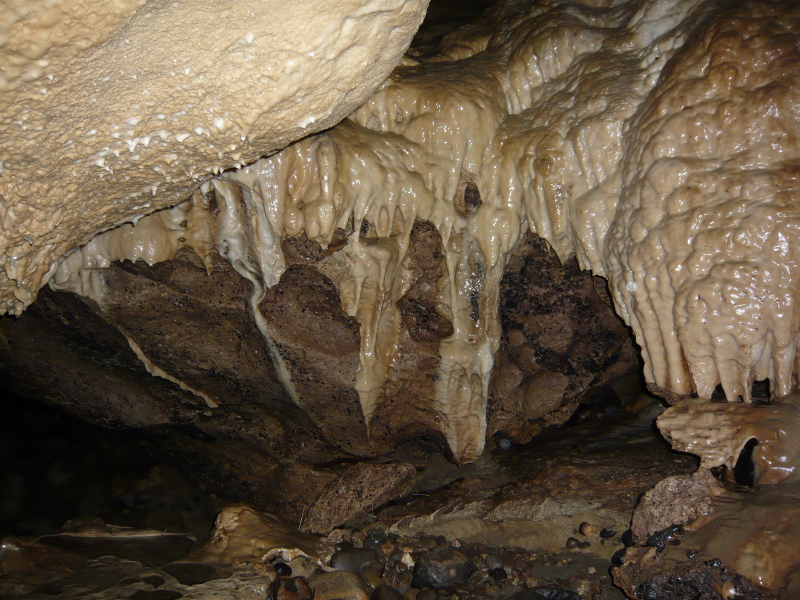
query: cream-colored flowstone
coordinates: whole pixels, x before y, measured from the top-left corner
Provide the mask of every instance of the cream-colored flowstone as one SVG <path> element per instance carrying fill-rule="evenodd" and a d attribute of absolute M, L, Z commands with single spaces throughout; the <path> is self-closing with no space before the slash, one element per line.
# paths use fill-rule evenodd
<path fill-rule="evenodd" d="M 366 99 L 397 64 L 424 16 L 427 0 L 310 0 L 243 2 L 232 0 L 116 0 L 108 2 L 12 0 L 4 3 L 0 22 L 0 313 L 20 313 L 52 274 L 55 261 L 101 232 L 185 200 L 201 181 L 225 169 L 246 164 L 303 137 L 335 124 Z"/>
<path fill-rule="evenodd" d="M 703 508 L 686 525 L 678 560 L 685 560 L 687 548 L 699 548 L 705 556 L 721 559 L 725 566 L 774 592 L 788 587 L 788 598 L 797 596 L 796 577 L 800 563 L 797 542 L 800 530 L 800 396 L 797 392 L 770 404 L 712 402 L 695 399 L 685 401 L 666 410 L 657 420 L 659 428 L 674 449 L 700 456 L 700 471 L 723 466 L 733 470 L 742 459 L 740 455 L 748 442 L 755 443 L 745 460 L 752 462 L 753 488 L 746 491 L 723 486 L 710 475 L 697 473 L 693 478 L 709 482 Z M 669 563 L 662 563 L 665 572 L 669 572 Z"/>
<path fill-rule="evenodd" d="M 204 203 L 213 195 L 222 216 L 216 226 L 191 225 L 208 235 L 194 245 L 174 217 L 158 217 L 167 253 L 152 247 L 151 255 L 171 254 L 183 242 L 204 252 L 215 245 L 254 286 L 254 313 L 264 289 L 278 281 L 284 268 L 280 239 L 303 234 L 325 246 L 339 227 L 349 234 L 346 246 L 329 259 L 326 272 L 339 288 L 344 309 L 361 324 L 361 362 L 356 384 L 367 423 L 374 413 L 396 348 L 400 323 L 396 304 L 412 283 L 404 262 L 414 219 L 430 220 L 441 234 L 448 274 L 440 281 L 439 311 L 452 322 L 454 333 L 442 342 L 436 394 L 430 403 L 457 460 L 473 460 L 483 449 L 488 384 L 501 333 L 497 310 L 499 285 L 507 258 L 527 228 L 547 240 L 563 261 L 575 254 L 581 266 L 607 278 L 619 313 L 631 325 L 642 348 L 648 384 L 673 399 L 694 393 L 706 399 L 720 382 L 730 400 L 749 400 L 752 380 L 770 378 L 773 396 L 786 395 L 794 386 L 798 319 L 794 307 L 798 276 L 796 250 L 800 220 L 795 198 L 800 157 L 797 134 L 800 122 L 800 19 L 793 1 L 725 3 L 672 0 L 631 2 L 499 4 L 477 25 L 447 36 L 438 55 L 408 57 L 366 102 L 339 125 L 248 166 L 225 172 L 203 185 Z M 71 289 L 100 287 L 84 269 L 94 267 L 83 248 L 56 265 L 55 285 Z M 284 385 L 291 396 L 291 378 L 284 370 Z M 128 258 L 144 257 L 139 247 Z"/>

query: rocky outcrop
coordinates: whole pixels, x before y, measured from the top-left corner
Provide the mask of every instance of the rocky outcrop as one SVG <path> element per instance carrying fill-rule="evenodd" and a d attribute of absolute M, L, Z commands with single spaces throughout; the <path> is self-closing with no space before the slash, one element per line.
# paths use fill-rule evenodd
<path fill-rule="evenodd" d="M 398 62 L 425 14 L 425 0 L 339 0 L 323 4 L 299 0 L 288 10 L 283 2 L 261 2 L 256 5 L 205 0 L 177 3 L 161 0 L 128 0 L 99 8 L 73 0 L 46 6 L 22 1 L 11 3 L 0 32 L 0 200 L 0 312 L 20 313 L 34 298 L 63 254 L 86 243 L 98 233 L 187 199 L 200 182 L 221 171 L 249 163 L 295 140 L 335 124 L 364 101 Z"/>
<path fill-rule="evenodd" d="M 309 508 L 303 520 L 302 527 L 304 531 L 326 534 L 349 519 L 376 509 L 391 500 L 407 495 L 412 490 L 416 473 L 414 466 L 406 463 L 369 464 L 363 463 L 351 466 L 335 481 L 322 490 Z"/>
<path fill-rule="evenodd" d="M 359 330 L 357 322 L 342 311 L 339 293 L 326 274 L 339 241 L 325 249 L 305 239 L 289 238 L 282 243 L 288 269 L 258 307 L 302 401 L 296 404 L 287 393 L 249 308 L 252 286 L 215 252 L 208 255 L 208 267 L 194 251 L 180 250 L 175 259 L 152 266 L 125 261 L 98 272 L 104 291 L 104 308 L 72 294 L 43 290 L 39 300 L 19 318 L 0 321 L 5 343 L 0 349 L 3 379 L 8 391 L 48 403 L 101 427 L 113 428 L 144 442 L 157 457 L 183 469 L 189 464 L 191 477 L 230 498 L 272 510 L 298 522 L 318 493 L 338 474 L 311 466 L 390 453 L 406 440 L 418 437 L 438 439 L 446 450 L 432 398 L 437 372 L 439 341 L 453 330 L 449 320 L 437 312 L 436 291 L 445 266 L 438 232 L 428 223 L 418 222 L 411 231 L 407 268 L 414 276 L 407 295 L 398 303 L 402 348 L 390 369 L 380 405 L 367 432 L 353 385 L 359 362 Z M 562 422 L 585 390 L 634 365 L 631 345 L 607 300 L 595 288 L 590 275 L 560 264 L 533 236 L 520 249 L 500 290 L 504 326 L 515 336 L 515 343 L 500 343 L 498 386 L 489 408 L 490 434 L 498 430 L 520 442 L 531 438 L 544 424 Z M 547 321 L 554 338 L 570 339 L 556 359 L 535 329 Z M 529 381 L 524 397 L 513 393 L 513 377 Z M 554 279 L 562 282 L 556 296 L 547 291 Z M 526 421 L 517 416 L 521 410 L 535 416 Z M 529 284 L 520 290 L 520 276 Z"/>
<path fill-rule="evenodd" d="M 775 397 L 791 390 L 794 349 L 791 175 L 797 152 L 791 100 L 797 86 L 800 57 L 793 41 L 800 27 L 788 2 L 737 5 L 648 0 L 609 9 L 557 3 L 545 12 L 538 5 L 498 4 L 480 23 L 447 36 L 438 51 L 417 51 L 360 107 L 334 129 L 298 142 L 273 156 L 213 178 L 194 196 L 193 205 L 217 203 L 220 222 L 215 230 L 179 206 L 133 228 L 103 235 L 63 260 L 54 271 L 53 285 L 102 298 L 86 286 L 96 269 L 113 260 L 143 258 L 150 262 L 167 259 L 184 243 L 203 255 L 214 245 L 255 288 L 250 302 L 256 307 L 287 269 L 281 239 L 304 236 L 326 247 L 340 234 L 344 246 L 327 260 L 323 270 L 339 292 L 344 311 L 359 324 L 359 353 L 354 385 L 366 426 L 370 427 L 390 396 L 391 369 L 405 367 L 401 321 L 433 306 L 439 317 L 427 323 L 437 337 L 437 379 L 431 383 L 438 430 L 460 463 L 479 456 L 487 428 L 486 408 L 503 333 L 498 291 L 505 267 L 527 230 L 546 240 L 563 262 L 575 256 L 580 266 L 608 278 L 617 310 L 631 326 L 643 350 L 646 379 L 654 390 L 673 400 L 695 393 L 708 399 L 719 382 L 731 400 L 749 400 L 752 380 L 770 378 Z M 431 222 L 439 235 L 445 268 L 423 305 L 407 296 L 415 276 L 406 266 L 416 220 Z M 575 400 L 560 397 L 574 364 L 546 382 L 554 387 L 540 411 L 517 410 L 519 418 L 534 422 Z M 302 398 L 276 345 L 268 341 L 272 361 L 280 382 L 296 404 Z M 539 385 L 520 380 L 511 367 L 504 387 Z M 558 361 L 563 339 L 552 339 L 547 360 Z M 272 338 L 257 310 L 253 312 L 264 336 Z M 725 56 L 742 56 L 731 71 Z M 752 116 L 726 108 L 734 101 Z M 516 345 L 516 337 L 506 332 L 506 344 Z"/>
<path fill-rule="evenodd" d="M 549 425 L 560 425 L 570 418 L 587 391 L 638 366 L 638 357 L 628 329 L 608 308 L 608 293 L 604 280 L 582 273 L 573 259 L 561 264 L 545 242 L 527 233 L 507 265 L 500 290 L 500 316 L 503 332 L 492 376 L 488 406 L 488 434 L 501 433 L 514 442 L 524 443 Z"/>
<path fill-rule="evenodd" d="M 799 458 L 800 397 L 793 395 L 769 405 L 742 403 L 708 402 L 700 400 L 685 401 L 666 410 L 656 421 L 664 436 L 676 449 L 700 456 L 700 469 L 694 475 L 669 477 L 643 496 L 635 511 L 632 524 L 634 536 L 641 546 L 628 549 L 623 559 L 624 564 L 615 570 L 615 581 L 628 592 L 638 597 L 671 598 L 666 592 L 671 587 L 679 591 L 681 585 L 692 585 L 697 591 L 726 589 L 745 598 L 769 598 L 779 594 L 795 597 L 800 589 L 796 576 L 800 563 L 796 540 L 799 534 L 800 514 L 797 500 L 800 495 L 800 479 L 797 474 Z M 664 595 L 646 593 L 648 589 L 661 589 Z"/>

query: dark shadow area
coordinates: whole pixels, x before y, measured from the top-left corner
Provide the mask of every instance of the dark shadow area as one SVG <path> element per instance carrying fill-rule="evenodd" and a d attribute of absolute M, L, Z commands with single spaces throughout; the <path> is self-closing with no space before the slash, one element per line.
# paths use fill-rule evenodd
<path fill-rule="evenodd" d="M 187 481 L 174 469 L 155 464 L 137 445 L 130 442 L 119 432 L 94 427 L 42 404 L 3 392 L 0 402 L 3 417 L 0 422 L 0 537 L 7 535 L 41 536 L 55 533 L 67 522 L 95 517 L 110 525 L 205 535 L 209 530 L 217 509 L 217 501 Z"/>
<path fill-rule="evenodd" d="M 756 438 L 750 438 L 741 451 L 733 470 L 734 478 L 738 485 L 751 488 L 754 487 L 757 479 L 756 467 L 753 458 L 753 453 L 756 446 L 758 446 L 758 442 Z"/>

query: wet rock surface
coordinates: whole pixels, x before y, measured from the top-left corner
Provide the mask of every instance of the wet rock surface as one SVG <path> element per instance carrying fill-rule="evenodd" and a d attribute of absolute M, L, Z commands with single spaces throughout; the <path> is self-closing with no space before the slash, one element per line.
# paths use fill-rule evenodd
<path fill-rule="evenodd" d="M 330 565 L 334 570 L 348 571 L 353 573 L 360 574 L 365 566 L 371 563 L 375 563 L 378 559 L 377 553 L 372 548 L 347 548 L 336 552 L 331 558 Z"/>
<path fill-rule="evenodd" d="M 562 265 L 544 240 L 528 232 L 507 266 L 501 284 L 500 315 L 503 333 L 491 385 L 488 418 L 488 434 L 500 432 L 513 442 L 526 442 L 549 425 L 559 425 L 567 421 L 583 399 L 596 412 L 615 412 L 614 396 L 597 394 L 584 398 L 586 391 L 630 370 L 638 361 L 629 331 L 615 314 L 605 308 L 608 295 L 604 281 L 580 270 L 574 258 Z"/>
<path fill-rule="evenodd" d="M 583 421 L 567 428 L 549 430 L 529 444 L 506 451 L 496 448 L 472 465 L 448 472 L 435 462 L 420 472 L 414 498 L 410 502 L 386 508 L 378 521 L 389 530 L 408 535 L 439 535 L 469 543 L 516 546 L 532 550 L 541 549 L 556 553 L 564 551 L 593 554 L 608 559 L 622 546 L 622 535 L 629 527 L 631 513 L 641 495 L 667 476 L 695 472 L 696 459 L 672 452 L 652 434 L 651 423 L 660 409 L 659 404 L 639 405 L 639 415 L 628 412 L 637 405 L 636 394 L 625 387 L 635 383 L 635 377 L 616 384 L 626 407 L 611 416 Z M 581 535 L 579 531 L 585 522 L 592 526 L 591 535 Z M 567 548 L 568 538 L 575 538 L 574 546 Z M 404 457 L 413 462 L 413 455 Z"/>
<path fill-rule="evenodd" d="M 522 592 L 523 600 L 564 599 L 619 600 L 623 597 L 609 577 L 610 555 L 623 547 L 621 537 L 637 495 L 668 474 L 693 472 L 697 464 L 683 455 L 667 452 L 648 425 L 657 412 L 657 404 L 642 404 L 624 381 L 615 383 L 622 403 L 619 412 L 602 418 L 589 418 L 545 433 L 543 444 L 516 445 L 511 451 L 493 450 L 476 464 L 441 472 L 437 481 L 430 470 L 439 472 L 441 464 L 429 444 L 428 452 L 406 453 L 411 465 L 418 459 L 415 490 L 422 484 L 427 490 L 348 522 L 323 537 L 312 538 L 291 525 L 242 505 L 230 505 L 221 512 L 211 534 L 206 533 L 191 553 L 177 561 L 165 556 L 160 564 L 106 557 L 92 558 L 31 540 L 15 543 L 38 548 L 36 561 L 18 561 L 19 554 L 3 553 L 0 595 L 31 600 L 86 598 L 179 598 L 224 598 L 258 600 L 276 595 L 296 600 L 313 589 L 316 598 L 367 600 L 504 600 Z M 75 519 L 63 530 L 96 534 L 99 543 L 112 527 L 96 519 Z M 176 504 L 168 510 L 176 523 L 187 518 Z M 425 525 L 411 528 L 411 514 Z M 596 486 L 588 486 L 593 472 L 599 473 Z M 667 544 L 664 553 L 683 549 Z M 566 548 L 569 537 L 579 544 Z M 618 475 L 609 476 L 612 464 Z"/>
<path fill-rule="evenodd" d="M 690 476 L 675 476 L 665 479 L 643 497 L 633 516 L 631 541 L 640 542 L 621 555 L 613 572 L 615 581 L 628 592 L 655 598 L 673 598 L 694 590 L 698 597 L 738 597 L 749 598 L 796 597 L 800 592 L 800 553 L 797 546 L 800 518 L 800 478 L 794 473 L 798 455 L 796 431 L 800 425 L 799 396 L 793 393 L 785 398 L 762 404 L 696 401 L 686 401 L 667 410 L 657 421 L 660 430 L 675 448 L 691 452 L 700 458 L 700 468 Z"/>
<path fill-rule="evenodd" d="M 187 471 L 195 482 L 230 499 L 249 503 L 298 522 L 308 512 L 315 499 L 343 470 L 315 467 L 390 453 L 407 440 L 424 436 L 444 447 L 431 402 L 437 374 L 440 341 L 451 333 L 451 323 L 438 312 L 437 295 L 444 268 L 441 238 L 433 225 L 418 221 L 411 232 L 408 262 L 414 281 L 398 307 L 402 318 L 400 351 L 392 363 L 381 402 L 367 432 L 353 385 L 359 358 L 359 326 L 343 312 L 339 295 L 326 274 L 332 267 L 329 253 L 313 242 L 291 238 L 284 243 L 288 269 L 259 306 L 302 400 L 300 407 L 287 396 L 247 305 L 251 285 L 218 256 L 212 256 L 210 276 L 198 255 L 182 250 L 174 260 L 150 267 L 140 262 L 115 264 L 103 272 L 108 290 L 104 309 L 74 295 L 42 289 L 39 301 L 17 320 L 0 320 L 0 329 L 7 343 L 0 345 L 0 366 L 6 391 L 54 406 L 94 425 L 120 430 L 120 442 L 129 441 L 157 462 L 168 462 Z M 631 365 L 630 343 L 605 294 L 588 275 L 569 265 L 562 267 L 543 245 L 530 238 L 512 265 L 501 289 L 508 335 L 499 352 L 495 393 L 489 409 L 490 432 L 502 429 L 515 441 L 525 441 L 547 424 L 564 422 L 576 405 L 581 393 Z M 129 338 L 149 361 L 174 379 L 151 376 L 130 345 Z M 557 356 L 545 348 L 545 338 L 571 340 Z M 557 294 L 547 291 L 553 280 L 562 282 Z M 534 331 L 546 323 L 549 333 Z M 384 500 L 372 499 L 373 509 Z M 541 285 L 530 287 L 537 275 Z"/>
<path fill-rule="evenodd" d="M 314 600 L 369 600 L 370 597 L 362 580 L 354 573 L 346 571 L 322 572 L 312 578 L 311 583 L 314 593 Z"/>
<path fill-rule="evenodd" d="M 783 597 L 790 598 L 795 595 L 783 596 L 771 592 L 729 569 L 718 559 L 697 556 L 687 559 L 687 548 L 667 547 L 660 554 L 656 547 L 628 549 L 625 556 L 626 565 L 614 570 L 614 581 L 624 590 L 633 597 L 645 600 L 683 600 L 687 598 L 696 598 L 704 600 L 726 600 L 730 598 L 745 600 L 776 600 Z"/>
<path fill-rule="evenodd" d="M 350 467 L 337 479 L 321 491 L 309 508 L 303 523 L 303 530 L 316 533 L 328 533 L 336 526 L 367 511 L 377 508 L 389 501 L 407 494 L 413 486 L 415 474 L 414 466 L 406 463 L 395 463 L 379 464 L 359 463 Z"/>
<path fill-rule="evenodd" d="M 476 568 L 465 555 L 451 547 L 446 546 L 433 549 L 421 555 L 415 563 L 413 573 L 412 586 L 419 588 L 447 589 L 457 585 L 464 585 Z"/>
<path fill-rule="evenodd" d="M 273 581 L 270 587 L 270 592 L 268 598 L 271 600 L 313 600 L 314 594 L 307 580 L 302 577 L 279 577 Z"/>

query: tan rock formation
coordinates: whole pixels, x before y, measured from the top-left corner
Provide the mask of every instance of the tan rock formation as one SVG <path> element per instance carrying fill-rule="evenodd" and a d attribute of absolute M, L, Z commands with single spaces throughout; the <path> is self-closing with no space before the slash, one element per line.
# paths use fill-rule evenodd
<path fill-rule="evenodd" d="M 237 504 L 227 506 L 219 513 L 209 539 L 194 550 L 190 556 L 190 560 L 236 564 L 248 562 L 259 564 L 265 562 L 265 557 L 272 551 L 285 550 L 294 556 L 303 555 L 316 557 L 318 552 L 318 540 L 313 536 L 302 533 L 287 523 L 270 514 L 257 511 L 245 505 Z"/>
<path fill-rule="evenodd" d="M 303 531 L 326 534 L 349 519 L 376 509 L 390 500 L 407 495 L 413 486 L 415 473 L 414 466 L 407 463 L 396 463 L 378 464 L 360 463 L 350 467 L 336 480 L 327 485 L 319 494 L 309 508 L 302 524 Z"/>
<path fill-rule="evenodd" d="M 52 273 L 55 260 L 100 232 L 185 200 L 201 181 L 224 169 L 252 161 L 306 135 L 331 126 L 359 105 L 395 66 L 422 19 L 427 3 L 423 0 L 339 0 L 323 3 L 311 1 L 273 2 L 126 0 L 100 6 L 71 0 L 42 4 L 15 0 L 5 7 L 0 29 L 0 263 L 0 311 L 18 313 L 31 302 Z"/>
<path fill-rule="evenodd" d="M 398 305 L 413 283 L 406 261 L 412 227 L 418 218 L 432 222 L 441 237 L 446 268 L 436 292 L 436 310 L 454 329 L 439 344 L 439 366 L 432 407 L 456 459 L 471 460 L 482 451 L 490 378 L 501 337 L 497 293 L 507 259 L 527 229 L 547 240 L 563 261 L 574 254 L 581 266 L 608 278 L 619 314 L 631 325 L 644 353 L 646 379 L 653 389 L 672 399 L 694 393 L 706 399 L 720 382 L 730 400 L 749 399 L 752 380 L 770 378 L 776 397 L 792 390 L 797 328 L 794 312 L 796 223 L 793 174 L 798 162 L 796 101 L 800 79 L 799 21 L 792 2 L 746 2 L 733 7 L 715 2 L 645 0 L 616 6 L 557 3 L 548 6 L 499 4 L 477 25 L 446 36 L 438 53 L 408 58 L 367 102 L 333 130 L 294 144 L 278 154 L 208 181 L 191 203 L 102 237 L 55 264 L 46 259 L 66 249 L 65 232 L 8 247 L 6 271 L 14 278 L 22 271 L 54 274 L 53 285 L 102 298 L 89 271 L 118 258 L 162 260 L 187 244 L 205 258 L 214 246 L 254 287 L 251 306 L 286 392 L 301 406 L 302 400 L 257 306 L 285 269 L 280 239 L 303 234 L 326 247 L 340 230 L 348 236 L 344 247 L 319 266 L 338 288 L 344 310 L 360 324 L 361 346 L 355 385 L 367 425 L 386 396 L 381 391 L 396 357 L 402 320 Z M 116 148 L 129 164 L 146 140 L 161 139 L 136 125 L 104 134 L 129 132 L 95 156 L 93 168 L 118 169 Z M 213 226 L 187 215 L 191 207 L 214 205 L 220 218 Z M 101 188 L 95 180 L 81 187 L 90 211 Z M 19 219 L 16 236 L 29 230 L 23 208 L 11 208 L 8 219 Z M 207 142 L 225 154 L 225 126 Z M 117 208 L 103 215 L 106 227 L 126 219 Z M 151 9 L 146 7 L 120 31 L 139 26 Z M 25 303 L 31 299 L 30 285 L 15 290 Z M 123 115 L 109 107 L 110 122 L 123 123 Z M 222 87 L 241 85 L 241 71 Z M 145 168 L 133 180 L 142 190 Z M 30 181 L 13 193 L 29 195 Z M 248 124 L 230 129 L 249 135 Z"/>
<path fill-rule="evenodd" d="M 333 256 L 326 272 L 339 289 L 345 311 L 361 323 L 361 350 L 356 382 L 366 423 L 372 418 L 397 347 L 400 319 L 397 305 L 412 283 L 405 262 L 411 228 L 417 218 L 433 222 L 441 235 L 447 269 L 440 283 L 437 310 L 452 323 L 453 334 L 442 340 L 433 409 L 441 416 L 440 427 L 458 460 L 470 460 L 482 451 L 489 380 L 499 342 L 498 286 L 507 259 L 527 227 L 548 241 L 563 261 L 575 253 L 581 266 L 609 278 L 619 312 L 631 325 L 644 351 L 646 380 L 668 397 L 696 392 L 706 398 L 720 381 L 731 399 L 748 397 L 752 379 L 770 377 L 779 396 L 790 390 L 794 352 L 792 249 L 791 168 L 797 152 L 792 103 L 800 60 L 793 38 L 800 28 L 789 3 L 753 3 L 734 9 L 719 9 L 715 3 L 648 1 L 612 9 L 560 3 L 545 13 L 534 2 L 521 13 L 501 4 L 477 27 L 446 37 L 441 54 L 408 61 L 349 119 L 326 134 L 301 141 L 273 157 L 214 179 L 203 190 L 215 190 L 222 217 L 219 232 L 198 242 L 201 255 L 214 244 L 254 286 L 254 309 L 285 268 L 279 239 L 304 234 L 326 246 L 338 229 L 349 234 L 345 248 Z M 100 266 L 110 258 L 141 258 L 141 251 L 98 252 L 108 258 L 88 260 L 84 248 L 80 268 Z M 186 241 L 182 213 L 170 215 L 160 234 Z M 75 280 L 80 267 L 71 256 L 56 275 L 56 283 Z M 153 245 L 153 255 L 169 256 L 176 246 L 142 233 Z M 274 347 L 272 353 L 289 395 L 299 399 Z M 743 60 L 728 69 L 721 48 Z M 780 36 L 768 25 L 777 18 Z"/>
<path fill-rule="evenodd" d="M 797 99 L 800 94 L 800 18 L 793 3 L 746 2 L 718 12 L 692 36 L 660 75 L 659 82 L 642 106 L 626 137 L 621 200 L 608 238 L 609 273 L 620 312 L 629 320 L 644 351 L 647 380 L 668 394 L 709 397 L 720 382 L 728 399 L 750 401 L 752 381 L 770 378 L 773 397 L 785 396 L 794 388 L 798 317 L 795 306 L 799 277 L 795 257 L 798 245 L 797 170 L 799 162 Z"/>
<path fill-rule="evenodd" d="M 769 405 L 700 401 L 685 401 L 666 410 L 658 419 L 659 428 L 674 449 L 695 454 L 701 458 L 701 468 L 692 476 L 669 477 L 645 495 L 637 507 L 632 523 L 633 533 L 640 543 L 659 530 L 676 524 L 685 525 L 677 544 L 650 548 L 632 548 L 627 551 L 624 565 L 614 571 L 615 582 L 630 593 L 635 589 L 641 598 L 644 587 L 677 575 L 684 580 L 692 579 L 682 571 L 706 572 L 706 581 L 720 565 L 727 568 L 730 589 L 742 595 L 751 583 L 794 598 L 800 590 L 796 576 L 800 567 L 797 539 L 800 534 L 800 477 L 797 470 L 800 465 L 800 395 L 794 393 Z M 713 468 L 722 469 L 719 482 L 708 471 Z"/>

